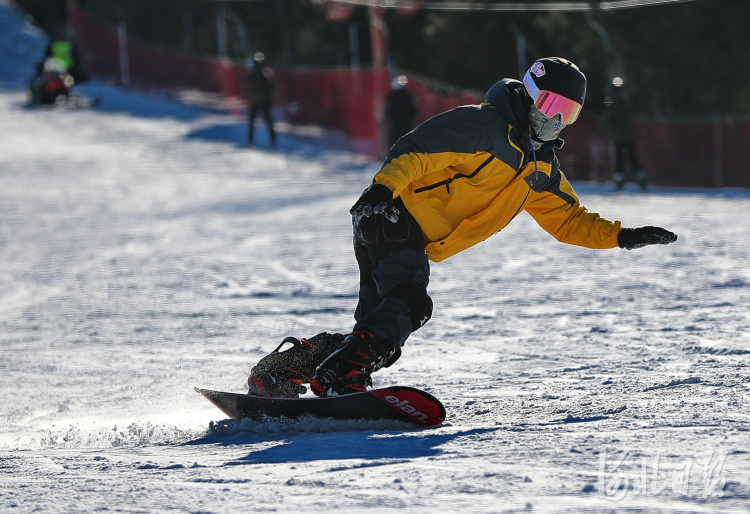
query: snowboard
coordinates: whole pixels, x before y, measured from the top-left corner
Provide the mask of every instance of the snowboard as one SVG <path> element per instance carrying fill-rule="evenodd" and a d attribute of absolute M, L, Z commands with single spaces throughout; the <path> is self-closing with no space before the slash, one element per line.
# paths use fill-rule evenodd
<path fill-rule="evenodd" d="M 371 420 L 384 419 L 406 421 L 423 426 L 432 426 L 441 424 L 445 420 L 446 412 L 442 403 L 430 394 L 415 388 L 397 386 L 344 395 L 319 398 L 315 397 L 291 398 L 268 397 L 208 390 L 195 387 L 195 391 L 201 394 L 229 416 L 237 420 L 247 418 L 258 420 L 268 418 L 285 417 L 295 419 L 301 416 L 329 417 L 336 419 L 360 419 Z"/>

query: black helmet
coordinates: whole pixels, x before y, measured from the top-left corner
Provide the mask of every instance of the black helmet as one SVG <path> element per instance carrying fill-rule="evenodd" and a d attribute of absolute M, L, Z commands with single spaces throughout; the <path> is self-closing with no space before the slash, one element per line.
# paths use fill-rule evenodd
<path fill-rule="evenodd" d="M 536 60 L 526 74 L 523 80 L 526 90 L 532 98 L 536 98 L 540 91 L 549 91 L 560 95 L 579 103 L 582 107 L 586 94 L 586 77 L 575 64 L 565 59 L 556 57 L 550 57 Z"/>

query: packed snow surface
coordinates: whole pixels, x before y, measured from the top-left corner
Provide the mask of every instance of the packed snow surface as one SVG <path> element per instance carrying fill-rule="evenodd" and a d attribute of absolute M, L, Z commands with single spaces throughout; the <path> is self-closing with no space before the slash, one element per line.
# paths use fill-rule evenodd
<path fill-rule="evenodd" d="M 193 390 L 196 386 L 242 393 L 249 368 L 287 336 L 308 337 L 322 331 L 349 331 L 359 278 L 351 246 L 349 207 L 377 170 L 377 165 L 310 140 L 282 133 L 277 150 L 245 148 L 243 120 L 92 82 L 78 92 L 103 99 L 97 110 L 28 109 L 22 85 L 44 43 L 7 5 L 0 7 L 0 212 L 0 511 L 202 512 L 372 510 L 504 512 L 746 512 L 750 507 L 750 310 L 750 194 L 744 191 L 662 189 L 614 194 L 607 185 L 574 184 L 586 207 L 626 226 L 659 225 L 675 231 L 681 239 L 674 245 L 636 250 L 592 250 L 559 244 L 525 214 L 489 240 L 432 268 L 433 319 L 409 339 L 399 362 L 375 375 L 375 386 L 408 385 L 425 389 L 443 401 L 449 414 L 443 427 L 426 430 L 386 421 L 276 420 L 263 423 L 232 421 Z"/>

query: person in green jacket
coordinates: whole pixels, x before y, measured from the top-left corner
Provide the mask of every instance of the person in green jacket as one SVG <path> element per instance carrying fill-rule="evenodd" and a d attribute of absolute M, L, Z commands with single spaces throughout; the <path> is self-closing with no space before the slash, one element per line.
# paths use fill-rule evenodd
<path fill-rule="evenodd" d="M 82 68 L 75 44 L 68 36 L 66 28 L 61 27 L 56 29 L 45 50 L 45 59 L 55 59 L 62 67 L 73 78 L 76 83 L 84 82 L 87 78 Z"/>

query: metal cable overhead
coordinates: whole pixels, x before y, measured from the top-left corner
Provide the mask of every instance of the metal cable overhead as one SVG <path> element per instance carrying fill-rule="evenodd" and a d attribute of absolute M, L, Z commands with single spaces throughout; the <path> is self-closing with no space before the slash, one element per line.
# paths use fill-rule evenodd
<path fill-rule="evenodd" d="M 376 7 L 384 9 L 398 9 L 405 8 L 437 10 L 474 11 L 514 11 L 518 12 L 541 11 L 551 11 L 568 12 L 600 10 L 611 10 L 690 2 L 696 0 L 619 0 L 595 2 L 495 2 L 460 2 L 452 1 L 440 2 L 434 1 L 422 2 L 411 0 L 328 0 L 334 2 L 353 5 Z"/>

